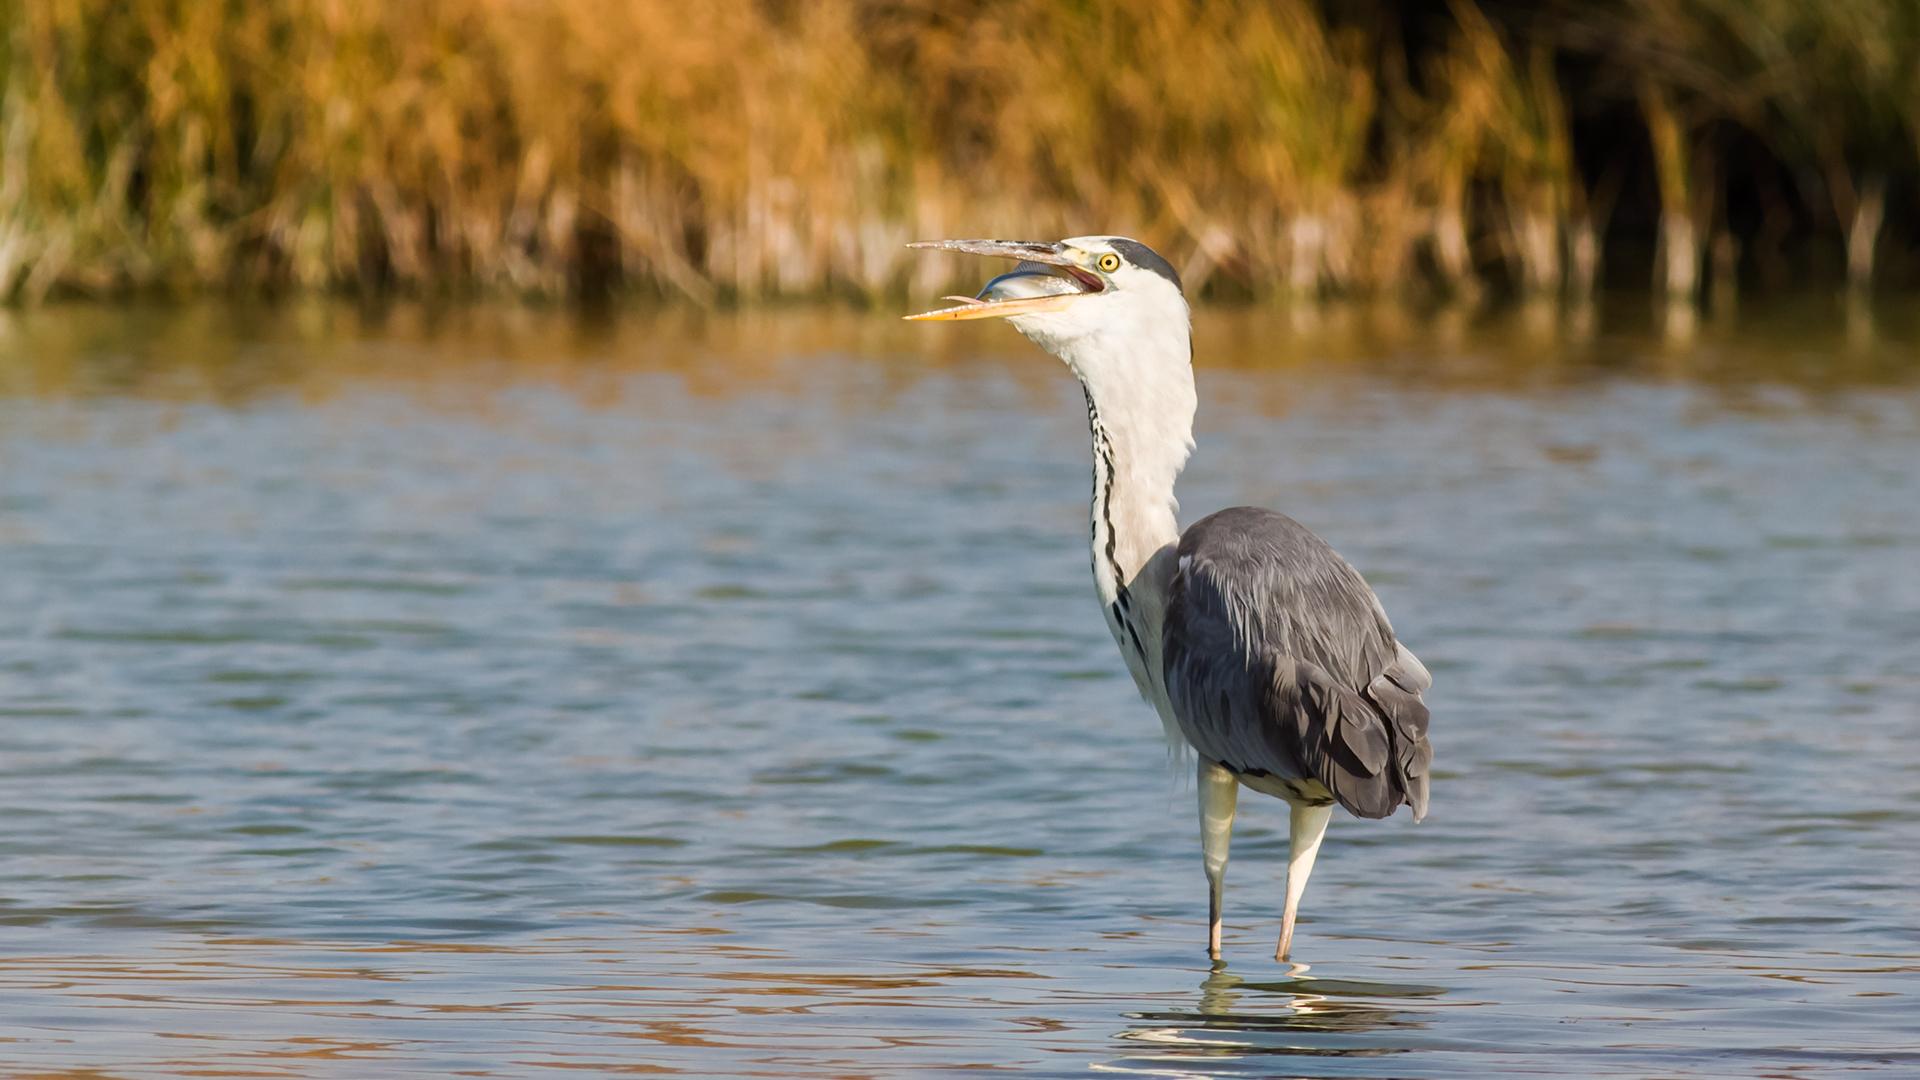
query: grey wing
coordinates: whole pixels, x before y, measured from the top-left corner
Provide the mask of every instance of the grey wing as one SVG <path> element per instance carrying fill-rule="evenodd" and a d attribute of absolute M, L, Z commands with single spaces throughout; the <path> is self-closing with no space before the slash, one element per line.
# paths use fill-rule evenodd
<path fill-rule="evenodd" d="M 1417 819 L 1425 815 L 1431 747 L 1427 739 L 1428 711 L 1421 698 L 1432 679 L 1417 659 L 1398 642 L 1383 611 L 1362 577 L 1320 539 L 1285 515 L 1244 507 L 1218 512 L 1189 528 L 1178 545 L 1178 568 L 1168 590 L 1163 636 L 1164 681 L 1182 732 L 1198 752 L 1238 773 L 1318 784 L 1350 812 L 1363 817 L 1386 817 L 1405 802 Z"/>

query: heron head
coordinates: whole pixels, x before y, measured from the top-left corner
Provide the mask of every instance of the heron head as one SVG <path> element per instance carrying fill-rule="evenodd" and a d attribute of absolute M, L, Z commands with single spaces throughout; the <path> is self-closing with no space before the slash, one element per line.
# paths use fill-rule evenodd
<path fill-rule="evenodd" d="M 958 306 L 907 316 L 912 321 L 953 321 L 1000 317 L 1043 348 L 1079 367 L 1088 351 L 1104 351 L 1177 336 L 1179 361 L 1187 361 L 1188 310 L 1175 269 L 1164 259 L 1142 243 L 1122 237 L 1087 235 L 1049 243 L 968 239 L 921 242 L 909 246 L 1019 259 L 1016 269 L 991 280 L 976 297 L 946 297 L 960 302 Z"/>

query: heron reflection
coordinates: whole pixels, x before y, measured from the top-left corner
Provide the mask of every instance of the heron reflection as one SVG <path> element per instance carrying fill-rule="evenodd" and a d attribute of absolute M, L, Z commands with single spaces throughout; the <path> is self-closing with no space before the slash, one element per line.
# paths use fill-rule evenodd
<path fill-rule="evenodd" d="M 1314 979 L 1302 976 L 1279 982 L 1248 981 L 1230 971 L 1224 962 L 1216 962 L 1202 984 L 1194 1011 L 1174 1010 L 1125 1014 L 1137 1024 L 1119 1037 L 1154 1046 L 1157 1057 L 1272 1055 L 1326 1057 L 1373 1057 L 1407 1052 L 1412 1049 L 1379 1039 L 1377 1033 L 1420 1030 L 1428 1027 L 1427 1011 L 1381 1004 L 1379 1000 L 1422 998 L 1446 992 L 1440 987 Z M 1312 989 L 1323 980 L 1331 993 L 1317 993 Z M 1357 1035 L 1376 1036 L 1360 1043 L 1351 1040 Z M 1295 973 L 1304 972 L 1304 965 L 1295 965 Z"/>

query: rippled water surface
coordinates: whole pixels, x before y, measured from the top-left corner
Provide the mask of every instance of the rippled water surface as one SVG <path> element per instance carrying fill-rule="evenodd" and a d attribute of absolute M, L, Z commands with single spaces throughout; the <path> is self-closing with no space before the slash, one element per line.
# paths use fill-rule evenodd
<path fill-rule="evenodd" d="M 1433 812 L 1425 822 L 1336 820 L 1307 896 L 1294 970 L 1272 963 L 1284 872 L 1285 808 L 1247 795 L 1228 879 L 1228 967 L 1209 970 L 1191 786 L 1129 682 L 1092 600 L 1085 544 L 1089 459 L 1078 387 L 1003 327 L 925 330 L 857 316 L 571 319 L 526 312 L 52 308 L 0 325 L 0 1053 L 7 1075 L 347 1077 L 620 1075 L 896 1076 L 922 1072 L 1327 1077 L 1920 1075 L 1920 377 L 1898 333 L 1697 329 L 1690 340 L 1412 321 L 1354 312 L 1315 327 L 1237 313 L 1202 316 L 1200 449 L 1182 485 L 1184 521 L 1237 502 L 1282 508 L 1329 539 L 1374 582 L 1401 634 L 1435 671 Z"/>

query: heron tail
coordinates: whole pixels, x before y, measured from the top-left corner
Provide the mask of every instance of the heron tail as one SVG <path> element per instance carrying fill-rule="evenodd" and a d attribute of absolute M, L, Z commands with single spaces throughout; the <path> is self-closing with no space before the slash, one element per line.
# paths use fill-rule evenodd
<path fill-rule="evenodd" d="M 1429 713 L 1418 695 L 1393 679 L 1393 666 L 1363 692 L 1354 691 L 1311 662 L 1295 660 L 1291 679 L 1276 680 L 1271 715 L 1289 717 L 1300 727 L 1288 741 L 1299 749 L 1305 771 L 1318 779 L 1350 813 L 1366 818 L 1387 818 L 1402 804 L 1411 806 L 1417 822 L 1426 812 L 1431 747 L 1426 738 Z"/>

